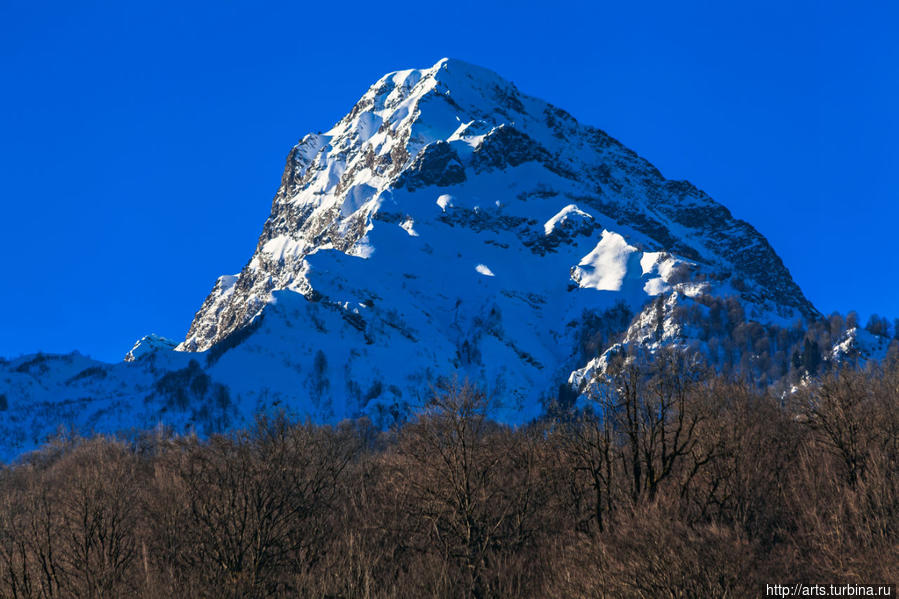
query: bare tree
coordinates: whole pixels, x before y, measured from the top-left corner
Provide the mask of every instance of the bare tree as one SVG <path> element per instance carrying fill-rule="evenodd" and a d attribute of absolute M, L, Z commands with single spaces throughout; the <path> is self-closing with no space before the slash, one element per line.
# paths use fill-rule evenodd
<path fill-rule="evenodd" d="M 532 444 L 522 434 L 517 437 L 507 428 L 498 426 L 487 418 L 488 400 L 484 393 L 470 386 L 455 383 L 435 395 L 426 413 L 402 430 L 397 450 L 404 467 L 401 474 L 409 490 L 408 503 L 422 523 L 425 542 L 438 550 L 446 563 L 458 565 L 463 582 L 456 591 L 472 598 L 499 595 L 497 572 L 504 556 L 508 557 L 524 547 L 534 538 L 534 523 L 532 519 L 538 504 L 535 455 Z"/>
<path fill-rule="evenodd" d="M 228 437 L 216 436 L 204 445 L 192 444 L 167 456 L 175 480 L 167 482 L 183 500 L 183 504 L 168 503 L 177 513 L 161 515 L 172 525 L 186 524 L 190 535 L 187 543 L 178 546 L 178 553 L 169 553 L 176 570 L 198 573 L 202 579 L 197 583 L 227 596 L 242 597 L 266 596 L 289 590 L 291 572 L 310 567 L 317 559 L 317 542 L 326 531 L 317 526 L 319 516 L 327 510 L 335 492 L 335 485 L 356 450 L 339 432 L 327 428 L 293 425 L 283 418 L 269 419 L 261 418 L 253 431 Z"/>

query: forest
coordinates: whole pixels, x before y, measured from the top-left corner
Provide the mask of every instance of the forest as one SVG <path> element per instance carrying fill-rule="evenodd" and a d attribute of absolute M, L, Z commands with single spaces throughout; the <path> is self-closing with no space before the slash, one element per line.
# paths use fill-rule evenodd
<path fill-rule="evenodd" d="M 250 429 L 203 438 L 155 431 L 131 438 L 64 436 L 0 470 L 0 596 L 9 598 L 100 597 L 560 597 L 764 597 L 766 584 L 896 582 L 899 577 L 899 364 L 894 359 L 860 368 L 834 368 L 797 386 L 791 394 L 776 394 L 745 381 L 721 376 L 683 352 L 667 349 L 650 360 L 620 359 L 610 365 L 607 379 L 580 402 L 557 401 L 544 419 L 515 429 L 487 418 L 492 398 L 460 380 L 434 389 L 430 403 L 412 420 L 383 432 L 363 419 L 326 427 L 298 421 L 287 415 L 261 416 Z"/>

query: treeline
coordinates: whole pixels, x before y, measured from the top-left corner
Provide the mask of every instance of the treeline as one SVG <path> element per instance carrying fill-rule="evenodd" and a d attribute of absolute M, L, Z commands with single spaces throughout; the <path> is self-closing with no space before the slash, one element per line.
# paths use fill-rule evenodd
<path fill-rule="evenodd" d="M 669 315 L 662 308 L 664 297 L 660 296 L 656 299 L 657 325 L 661 334 L 662 318 L 691 331 L 685 343 L 697 345 L 696 350 L 703 353 L 706 361 L 721 373 L 750 380 L 759 386 L 790 386 L 807 378 L 828 373 L 846 363 L 856 366 L 868 357 L 858 352 L 866 344 L 855 339 L 862 331 L 872 336 L 891 360 L 899 359 L 899 318 L 892 322 L 874 313 L 863 327 L 857 313 L 852 311 L 844 315 L 837 312 L 811 320 L 799 320 L 787 327 L 772 323 L 763 324 L 745 315 L 744 306 L 735 296 L 701 295 L 675 307 Z M 697 346 L 704 343 L 704 350 Z"/>
<path fill-rule="evenodd" d="M 0 596 L 12 598 L 91 597 L 559 597 L 763 597 L 766 584 L 804 582 L 896 582 L 899 577 L 899 366 L 833 372 L 783 398 L 709 375 L 682 355 L 667 351 L 646 365 L 622 359 L 586 405 L 556 405 L 546 420 L 514 429 L 489 420 L 490 399 L 466 384 L 440 389 L 423 413 L 399 429 L 383 432 L 360 420 L 332 428 L 299 423 L 284 417 L 260 418 L 253 429 L 205 440 L 156 434 L 129 441 L 104 438 L 60 440 L 0 472 Z"/>

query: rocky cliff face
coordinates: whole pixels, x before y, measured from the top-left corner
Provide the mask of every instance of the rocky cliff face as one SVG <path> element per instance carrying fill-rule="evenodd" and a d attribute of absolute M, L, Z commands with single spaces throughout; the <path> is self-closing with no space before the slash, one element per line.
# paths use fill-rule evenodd
<path fill-rule="evenodd" d="M 495 418 L 517 423 L 539 416 L 562 383 L 583 391 L 609 352 L 631 344 L 653 349 L 671 343 L 715 353 L 715 340 L 677 314 L 715 315 L 724 300 L 736 304 L 742 316 L 763 326 L 784 326 L 817 314 L 765 238 L 693 185 L 664 178 L 656 168 L 604 132 L 581 123 L 559 108 L 525 95 L 495 73 L 463 62 L 444 59 L 428 69 L 399 71 L 382 77 L 329 132 L 305 136 L 289 153 L 281 183 L 252 257 L 238 274 L 220 277 L 198 312 L 185 339 L 174 352 L 169 341 L 151 335 L 140 341 L 120 365 L 101 365 L 78 355 L 22 359 L 0 364 L 0 393 L 6 397 L 0 427 L 19 448 L 28 447 L 61 422 L 49 414 L 65 405 L 63 422 L 75 428 L 108 431 L 159 424 L 203 431 L 241 424 L 261 410 L 280 408 L 324 422 L 365 415 L 382 425 L 405 417 L 423 403 L 439 381 L 456 376 L 472 379 L 498 399 Z"/>

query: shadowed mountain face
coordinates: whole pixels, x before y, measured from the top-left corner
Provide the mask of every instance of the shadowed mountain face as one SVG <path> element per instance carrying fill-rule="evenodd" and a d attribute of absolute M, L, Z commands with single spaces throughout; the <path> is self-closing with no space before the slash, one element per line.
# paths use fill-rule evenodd
<path fill-rule="evenodd" d="M 308 134 L 290 151 L 282 180 L 254 252 L 239 274 L 221 276 L 197 313 L 185 339 L 173 350 L 171 342 L 152 335 L 139 342 L 121 365 L 104 365 L 76 355 L 0 364 L 0 391 L 7 399 L 0 426 L 13 435 L 10 447 L 27 447 L 61 423 L 107 431 L 163 423 L 177 428 L 220 429 L 244 422 L 258 411 L 278 407 L 325 422 L 366 415 L 382 425 L 404 417 L 424 402 L 433 384 L 454 376 L 468 377 L 498 399 L 494 417 L 516 423 L 541 415 L 546 401 L 567 381 L 582 392 L 609 352 L 627 345 L 653 349 L 672 344 L 708 350 L 709 341 L 674 315 L 715 298 L 736 302 L 746 319 L 781 328 L 817 314 L 764 237 L 690 183 L 665 179 L 652 165 L 600 130 L 579 123 L 565 111 L 520 93 L 513 84 L 485 69 L 446 58 L 429 69 L 392 72 L 375 83 L 340 122 L 323 134 Z"/>

